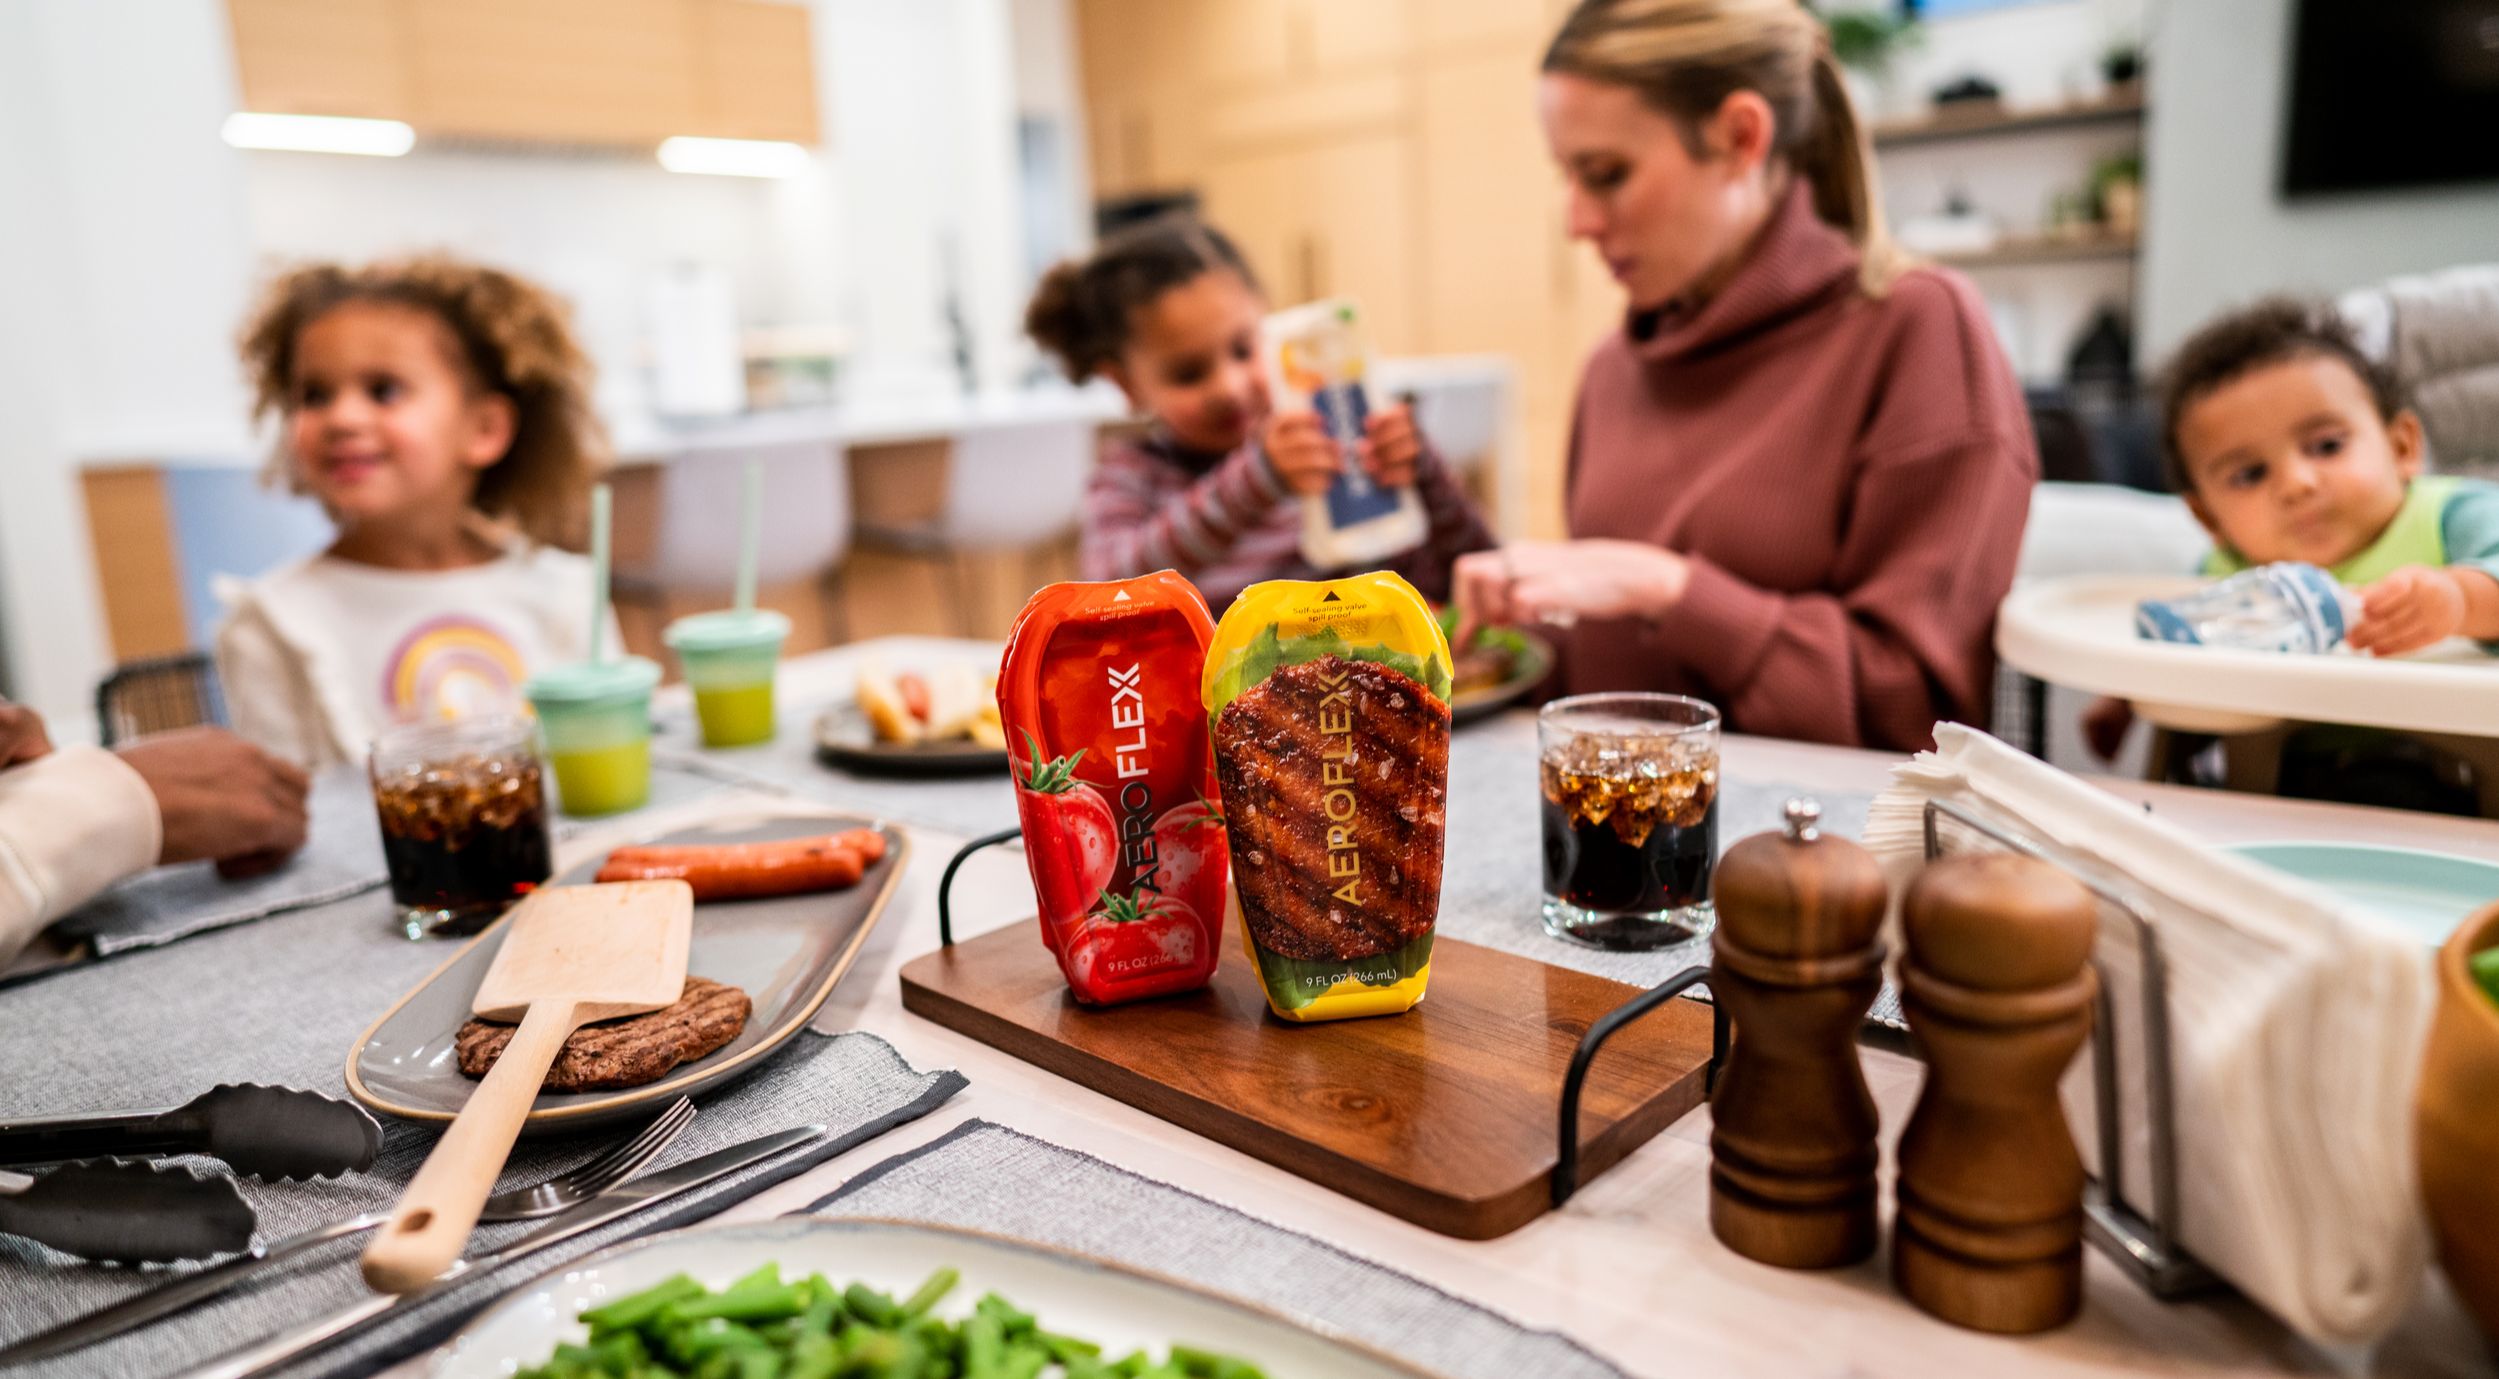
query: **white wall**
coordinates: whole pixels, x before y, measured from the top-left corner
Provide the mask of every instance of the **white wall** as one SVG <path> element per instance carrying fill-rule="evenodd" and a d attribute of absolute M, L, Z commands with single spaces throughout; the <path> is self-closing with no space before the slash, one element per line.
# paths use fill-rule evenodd
<path fill-rule="evenodd" d="M 2041 108 L 2097 98 L 2105 88 L 2098 61 L 2113 44 L 2145 39 L 2145 0 L 2042 0 L 1982 13 L 1929 20 L 1919 45 L 1904 54 L 1881 84 L 1854 83 L 1875 120 L 1924 114 L 1932 90 L 1974 73 L 1997 84 L 2009 109 Z M 1887 214 L 1893 224 L 1939 211 L 1949 193 L 1959 189 L 2012 235 L 2035 234 L 2043 228 L 2052 196 L 2084 184 L 2096 160 L 2141 145 L 2142 129 L 2124 124 L 1890 147 L 1881 151 L 1879 165 Z M 2106 261 L 1972 270 L 1969 275 L 1988 299 L 2007 352 L 2026 381 L 2061 378 L 2067 352 L 2101 305 L 2128 306 L 2135 294 L 2135 267 L 2123 261 Z"/>
<path fill-rule="evenodd" d="M 234 432 L 243 400 L 230 339 L 244 304 L 248 262 L 246 217 L 237 155 L 218 142 L 217 124 L 234 103 L 222 7 L 202 0 L 15 0 L 0 7 L 0 235 L 0 442 L 0 635 L 5 635 L 11 690 L 76 738 L 88 730 L 91 687 L 109 661 L 76 477 L 79 459 L 156 455 L 203 431 Z"/>
<path fill-rule="evenodd" d="M 820 79 L 831 83 L 851 269 L 849 317 L 863 356 L 854 377 L 860 386 L 896 391 L 953 387 L 952 359 L 942 302 L 949 246 L 983 384 L 1001 387 L 1010 380 L 1021 311 L 1012 62 L 1007 0 L 896 4 L 886 0 L 817 0 Z"/>
<path fill-rule="evenodd" d="M 2158 113 L 2147 158 L 2147 252 L 2143 335 L 2155 359 L 2221 309 L 2274 290 L 2329 294 L 2397 274 L 2499 259 L 2499 186 L 2489 185 L 2285 200 L 2277 193 L 2288 79 L 2292 0 L 2171 0 L 2158 18 L 2151 86 Z M 2421 131 L 2429 139 L 2490 139 L 2499 133 L 2487 130 Z"/>
<path fill-rule="evenodd" d="M 754 179 L 679 175 L 662 170 L 650 156 L 420 150 L 395 159 L 258 151 L 243 155 L 255 267 L 261 277 L 303 260 L 360 261 L 417 251 L 446 250 L 495 264 L 545 284 L 570 299 L 585 344 L 601 366 L 600 401 L 612 410 L 636 409 L 644 394 L 636 363 L 646 331 L 640 305 L 645 284 L 672 264 L 690 259 L 726 269 L 737 286 L 742 322 L 785 325 L 779 246 L 767 234 L 775 184 Z"/>

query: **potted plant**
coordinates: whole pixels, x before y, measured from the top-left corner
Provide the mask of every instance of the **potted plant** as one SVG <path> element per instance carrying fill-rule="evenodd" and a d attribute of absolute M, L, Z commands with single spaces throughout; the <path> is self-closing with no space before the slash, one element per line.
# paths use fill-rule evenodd
<path fill-rule="evenodd" d="M 1923 32 L 1914 16 L 1877 9 L 1843 9 L 1823 17 L 1835 59 L 1852 76 L 1872 87 L 1874 98 L 1865 103 L 1878 111 L 1889 105 L 1891 67 L 1896 59 L 1919 42 Z"/>
<path fill-rule="evenodd" d="M 2140 151 L 2131 151 L 2099 160 L 2092 169 L 2091 192 L 2098 219 L 2111 235 L 2132 238 L 2140 228 L 2142 171 Z"/>
<path fill-rule="evenodd" d="M 2139 99 L 2144 65 L 2144 54 L 2139 43 L 2129 40 L 2113 44 L 2102 55 L 2100 66 L 2107 85 L 2109 100 Z"/>

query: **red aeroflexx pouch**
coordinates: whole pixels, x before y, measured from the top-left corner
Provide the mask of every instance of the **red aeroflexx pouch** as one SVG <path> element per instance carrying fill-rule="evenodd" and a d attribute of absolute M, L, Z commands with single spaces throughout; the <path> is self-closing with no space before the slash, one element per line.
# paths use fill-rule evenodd
<path fill-rule="evenodd" d="M 998 681 L 999 706 L 1011 756 L 1019 817 L 1045 941 L 1079 1001 L 1107 1005 L 1202 987 L 1216 968 L 1228 877 L 1228 855 L 1200 681 L 1214 625 L 1202 597 L 1183 576 L 1163 571 L 1126 581 L 1052 584 L 1033 595 L 1014 624 Z"/>

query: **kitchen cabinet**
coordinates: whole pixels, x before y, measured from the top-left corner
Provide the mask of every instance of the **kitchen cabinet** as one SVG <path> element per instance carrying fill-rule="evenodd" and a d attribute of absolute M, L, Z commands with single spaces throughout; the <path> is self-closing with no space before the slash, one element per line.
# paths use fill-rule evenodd
<path fill-rule="evenodd" d="M 809 144 L 820 138 L 807 7 L 777 0 L 227 0 L 243 108 L 262 111 L 398 118 L 426 137 L 643 147 L 675 135 L 784 139 Z"/>
<path fill-rule="evenodd" d="M 696 34 L 697 127 L 690 132 L 720 137 L 782 140 L 808 145 L 820 143 L 819 104 L 815 81 L 809 11 L 798 5 L 757 0 L 708 0 L 695 6 Z"/>
<path fill-rule="evenodd" d="M 313 114 L 408 120 L 412 113 L 407 68 L 401 58 L 402 0 L 229 0 L 229 12 L 240 86 L 247 109 L 268 113 Z"/>
<path fill-rule="evenodd" d="M 1384 353 L 1412 353 L 1417 341 L 1415 226 L 1408 141 L 1403 135 L 1377 135 L 1332 141 L 1315 146 L 1236 155 L 1209 164 L 1199 184 L 1208 218 L 1234 236 L 1278 307 L 1337 294 L 1359 301 L 1374 348 Z"/>
<path fill-rule="evenodd" d="M 1199 110 L 1206 94 L 1194 81 L 1194 6 L 1164 0 L 1083 0 L 1075 9 L 1079 50 L 1079 75 L 1085 91 L 1092 180 L 1098 197 L 1126 196 L 1187 186 L 1198 155 Z"/>

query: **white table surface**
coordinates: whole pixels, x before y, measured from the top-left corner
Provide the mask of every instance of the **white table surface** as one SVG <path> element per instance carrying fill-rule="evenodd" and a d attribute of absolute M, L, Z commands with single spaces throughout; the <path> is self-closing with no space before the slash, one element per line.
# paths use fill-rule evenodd
<path fill-rule="evenodd" d="M 1530 1325 L 1562 1330 L 1638 1375 L 1887 1376 L 2336 1374 L 2345 1371 L 2241 1300 L 2159 1304 L 2087 1249 L 2086 1308 L 2073 1324 L 2043 1336 L 2010 1340 L 1967 1332 L 1927 1318 L 1891 1290 L 1883 1258 L 1843 1271 L 1800 1273 L 1760 1266 L 1720 1248 L 1707 1230 L 1708 1109 L 1692 1113 L 1577 1194 L 1568 1206 L 1496 1241 L 1466 1242 L 1435 1235 L 1064 1080 L 902 1010 L 898 970 L 936 945 L 935 890 L 940 869 L 963 839 L 914 828 L 910 864 L 887 917 L 816 1023 L 824 1030 L 867 1029 L 886 1038 L 917 1067 L 960 1069 L 971 1085 L 936 1112 L 724 1212 L 721 1220 L 761 1219 L 803 1207 L 864 1169 L 935 1139 L 969 1118 L 995 1121 L 1346 1247 Z M 2102 784 L 2217 842 L 2304 838 L 2438 848 L 2499 859 L 2499 824 L 2107 780 Z M 2389 1375 L 2491 1375 L 2491 1362 L 2442 1285 L 2436 1284 L 2364 1372 Z M 1881 789 L 1896 758 L 1874 753 L 1735 736 L 1724 743 L 1722 769 L 1849 792 Z M 957 912 L 972 933 L 1028 915 L 1031 893 L 1020 852 L 995 848 L 968 861 L 957 881 Z M 785 695 L 846 693 L 858 655 L 872 649 L 893 664 L 963 643 L 893 639 L 798 659 L 784 669 Z M 1914 1061 L 1867 1048 L 1863 1064 L 1884 1120 L 1886 1156 L 1917 1092 Z M 635 818 L 635 833 L 770 804 L 770 797 L 739 793 L 689 806 L 674 819 Z M 594 831 L 559 849 L 566 868 L 618 841 Z M 416 1361 L 391 1373 L 422 1374 Z"/>
<path fill-rule="evenodd" d="M 2134 629 L 2135 609 L 2140 600 L 2178 598 L 2207 582 L 2185 575 L 2074 575 L 2025 583 L 2006 597 L 1999 615 L 1995 645 L 2007 666 L 2053 684 L 2126 698 L 2151 722 L 2183 731 L 2245 732 L 2294 720 L 2478 737 L 2499 734 L 2499 658 L 2466 638 L 2453 638 L 2409 655 L 2381 659 L 2357 654 L 2295 655 L 2144 640 Z"/>

